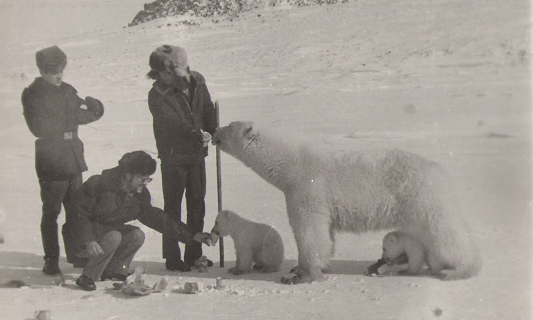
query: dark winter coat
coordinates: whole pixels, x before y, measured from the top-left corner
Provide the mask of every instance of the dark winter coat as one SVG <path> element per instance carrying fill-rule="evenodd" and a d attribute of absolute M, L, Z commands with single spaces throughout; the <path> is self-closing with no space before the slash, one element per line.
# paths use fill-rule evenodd
<path fill-rule="evenodd" d="M 95 175 L 89 178 L 75 193 L 72 208 L 66 214 L 66 221 L 63 227 L 63 235 L 67 260 L 72 263 L 80 260 L 75 256 L 87 243 L 98 240 L 98 238 L 111 231 L 126 231 L 138 228 L 126 223 L 137 220 L 148 227 L 178 241 L 189 243 L 193 241 L 194 232 L 186 225 L 180 221 L 176 223 L 162 210 L 151 205 L 151 195 L 146 187 L 141 193 L 137 193 L 128 198 L 122 188 L 123 171 L 116 167 L 111 169 L 104 170 L 101 175 Z"/>
<path fill-rule="evenodd" d="M 98 120 L 104 114 L 104 108 L 100 101 L 90 98 L 85 101 L 78 96 L 75 88 L 64 82 L 58 87 L 47 83 L 39 76 L 30 86 L 24 89 L 21 97 L 24 115 L 28 127 L 33 135 L 38 138 L 35 142 L 35 163 L 38 179 L 43 180 L 62 180 L 71 175 L 80 173 L 88 169 L 84 159 L 84 153 L 83 144 L 78 137 L 78 125 L 85 124 Z M 83 109 L 80 105 L 87 105 L 87 110 Z"/>
<path fill-rule="evenodd" d="M 201 129 L 213 135 L 216 128 L 216 116 L 214 106 L 205 82 L 205 78 L 198 72 L 191 71 L 191 82 L 192 86 L 190 99 L 180 91 L 168 86 L 159 80 L 155 81 L 148 95 L 148 104 L 153 117 L 153 129 L 160 160 L 176 164 L 195 164 L 202 160 L 207 154 L 207 148 L 197 143 L 191 132 L 199 133 Z"/>

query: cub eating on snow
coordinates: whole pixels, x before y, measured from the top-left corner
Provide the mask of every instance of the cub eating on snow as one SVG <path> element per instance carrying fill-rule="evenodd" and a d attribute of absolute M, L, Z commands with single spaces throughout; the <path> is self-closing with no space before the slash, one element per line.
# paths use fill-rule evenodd
<path fill-rule="evenodd" d="M 409 275 L 415 275 L 423 273 L 424 264 L 427 264 L 429 268 L 428 273 L 435 273 L 445 269 L 449 269 L 451 268 L 441 261 L 424 246 L 423 243 L 406 233 L 398 231 L 394 231 L 385 235 L 383 242 L 383 250 L 382 259 L 389 265 L 406 263 L 404 253 L 407 257 L 408 268 L 399 272 L 400 274 Z"/>
<path fill-rule="evenodd" d="M 236 254 L 236 265 L 228 270 L 231 274 L 238 275 L 250 272 L 254 263 L 253 269 L 260 270 L 265 273 L 275 272 L 279 270 L 281 265 L 284 260 L 284 246 L 280 235 L 274 228 L 268 225 L 251 221 L 241 217 L 233 211 L 223 210 L 217 215 L 214 228 L 210 231 L 220 237 L 231 236 L 234 243 Z"/>

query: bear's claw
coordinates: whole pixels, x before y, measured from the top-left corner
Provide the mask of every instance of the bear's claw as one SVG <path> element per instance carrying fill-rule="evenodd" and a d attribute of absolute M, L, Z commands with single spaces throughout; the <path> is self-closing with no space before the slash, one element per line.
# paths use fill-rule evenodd
<path fill-rule="evenodd" d="M 284 284 L 290 285 L 298 283 L 300 283 L 299 278 L 298 276 L 295 276 L 291 277 L 282 277 L 281 279 L 281 283 Z"/>
<path fill-rule="evenodd" d="M 313 276 L 309 275 L 305 276 L 301 275 L 295 275 L 291 277 L 292 276 L 282 277 L 281 279 L 281 283 L 284 284 L 291 284 L 308 283 L 312 283 L 318 281 L 322 281 L 326 279 L 327 278 L 322 275 L 323 276 Z"/>
<path fill-rule="evenodd" d="M 243 270 L 241 270 L 237 268 L 230 268 L 228 271 L 228 272 L 233 274 L 234 275 L 241 275 L 245 273 L 245 271 Z"/>

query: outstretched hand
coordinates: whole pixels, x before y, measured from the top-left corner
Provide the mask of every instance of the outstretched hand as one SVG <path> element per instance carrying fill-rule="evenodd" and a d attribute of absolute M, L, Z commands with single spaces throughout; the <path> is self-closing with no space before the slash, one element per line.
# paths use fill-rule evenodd
<path fill-rule="evenodd" d="M 211 246 L 211 240 L 210 235 L 209 233 L 201 232 L 203 233 L 198 233 L 194 235 L 193 240 L 199 242 L 208 246 Z"/>

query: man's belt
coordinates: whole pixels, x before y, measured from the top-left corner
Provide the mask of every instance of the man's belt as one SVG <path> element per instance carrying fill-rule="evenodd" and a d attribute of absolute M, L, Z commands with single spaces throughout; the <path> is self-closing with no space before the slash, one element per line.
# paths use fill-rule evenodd
<path fill-rule="evenodd" d="M 60 133 L 56 135 L 52 135 L 44 137 L 42 138 L 47 139 L 54 139 L 71 140 L 78 137 L 77 132 L 63 132 L 65 133 Z"/>
<path fill-rule="evenodd" d="M 63 139 L 66 140 L 70 140 L 77 137 L 77 133 L 75 132 L 64 132 L 63 135 Z"/>

